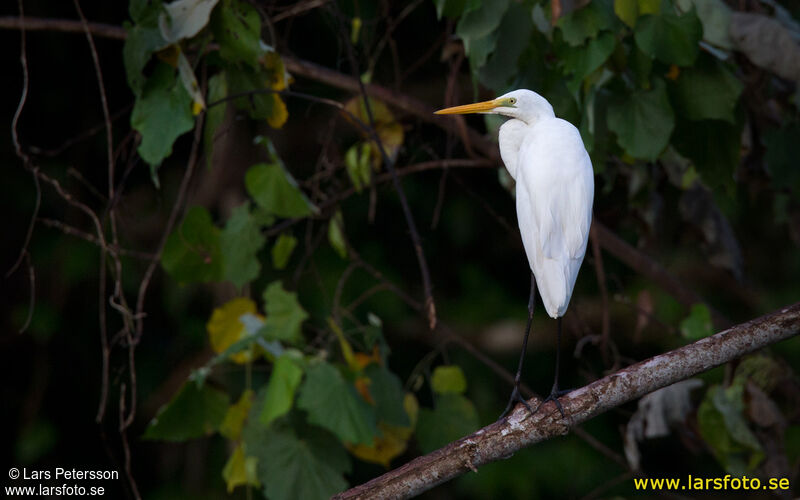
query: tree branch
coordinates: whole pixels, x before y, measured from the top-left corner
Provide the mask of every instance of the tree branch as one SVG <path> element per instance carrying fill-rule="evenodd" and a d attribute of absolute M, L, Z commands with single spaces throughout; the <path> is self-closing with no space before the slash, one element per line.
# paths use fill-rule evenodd
<path fill-rule="evenodd" d="M 569 393 L 560 400 L 568 419 L 562 419 L 554 403 L 549 403 L 533 416 L 521 405 L 508 417 L 492 424 L 427 455 L 418 458 L 377 478 L 332 497 L 338 499 L 410 498 L 485 464 L 509 457 L 519 450 L 552 437 L 566 434 L 569 429 L 602 413 L 654 391 L 705 371 L 800 333 L 800 301 L 770 314 L 739 325 L 686 346 L 635 364 Z M 534 398 L 528 402 L 534 408 L 540 402 Z"/>

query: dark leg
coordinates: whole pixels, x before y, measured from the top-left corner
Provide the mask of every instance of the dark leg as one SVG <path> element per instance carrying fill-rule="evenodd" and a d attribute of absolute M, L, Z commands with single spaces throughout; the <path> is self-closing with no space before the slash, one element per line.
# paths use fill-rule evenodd
<path fill-rule="evenodd" d="M 522 349 L 519 360 L 518 367 L 514 380 L 514 386 L 506 408 L 500 416 L 501 419 L 508 414 L 510 410 L 514 407 L 517 402 L 522 403 L 532 414 L 533 411 L 528 403 L 519 393 L 519 388 L 522 370 L 527 348 L 527 344 L 532 322 L 535 301 L 536 289 L 536 282 L 533 273 L 531 273 L 531 278 L 530 293 L 528 307 L 528 317 L 524 337 Z"/>
<path fill-rule="evenodd" d="M 571 391 L 567 390 L 559 390 L 559 386 L 558 382 L 559 376 L 561 341 L 561 331 L 562 319 L 560 316 L 557 320 L 557 344 L 554 383 L 550 395 L 541 402 L 537 408 L 536 413 L 540 409 L 543 404 L 549 401 L 554 401 L 563 419 L 565 416 L 562 406 L 558 399 L 561 396 Z"/>

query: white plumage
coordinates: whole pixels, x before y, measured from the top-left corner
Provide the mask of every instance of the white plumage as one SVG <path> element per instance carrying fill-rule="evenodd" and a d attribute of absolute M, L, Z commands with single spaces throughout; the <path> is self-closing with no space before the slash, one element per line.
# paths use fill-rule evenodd
<path fill-rule="evenodd" d="M 500 127 L 499 144 L 502 159 L 509 173 L 516 181 L 516 202 L 519 227 L 530 267 L 536 279 L 538 289 L 547 313 L 554 318 L 562 317 L 566 312 L 586 249 L 591 221 L 594 190 L 593 169 L 579 132 L 572 124 L 555 116 L 551 105 L 540 94 L 520 88 L 491 101 L 444 109 L 438 112 L 442 114 L 481 113 L 493 113 L 511 117 Z"/>

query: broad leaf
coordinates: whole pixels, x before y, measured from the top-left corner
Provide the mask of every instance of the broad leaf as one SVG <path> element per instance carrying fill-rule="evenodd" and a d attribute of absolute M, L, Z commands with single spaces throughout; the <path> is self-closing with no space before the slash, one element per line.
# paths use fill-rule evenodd
<path fill-rule="evenodd" d="M 384 366 L 373 363 L 365 367 L 364 374 L 369 378 L 369 393 L 375 402 L 376 413 L 378 420 L 389 424 L 403 427 L 409 425 L 409 419 L 403 405 L 405 396 L 400 379 Z"/>
<path fill-rule="evenodd" d="M 564 45 L 558 52 L 562 64 L 564 69 L 564 73 L 573 75 L 568 85 L 571 91 L 576 92 L 585 78 L 604 64 L 614 50 L 616 43 L 615 37 L 611 33 L 605 32 L 595 38 L 591 39 L 585 47 L 580 47 L 574 48 Z"/>
<path fill-rule="evenodd" d="M 266 242 L 266 238 L 261 233 L 259 225 L 251 215 L 248 201 L 234 209 L 221 235 L 220 245 L 224 264 L 224 277 L 236 286 L 240 287 L 256 278 L 260 270 L 260 265 L 257 255 Z"/>
<path fill-rule="evenodd" d="M 726 389 L 717 385 L 710 387 L 698 410 L 698 422 L 700 432 L 706 442 L 712 449 L 716 457 L 728 473 L 740 476 L 752 471 L 764 458 L 764 452 L 758 440 L 748 426 L 744 414 L 743 384 L 735 384 Z"/>
<path fill-rule="evenodd" d="M 587 38 L 592 38 L 598 35 L 601 30 L 614 30 L 618 24 L 618 20 L 615 16 L 614 7 L 612 0 L 592 0 L 591 2 L 559 19 L 557 24 L 561 29 L 564 41 L 573 46 L 582 45 Z"/>
<path fill-rule="evenodd" d="M 701 56 L 695 66 L 683 70 L 675 83 L 672 94 L 678 112 L 683 116 L 691 120 L 716 119 L 723 120 L 733 123 L 735 119 L 734 112 L 737 103 L 743 89 L 743 84 L 720 62 L 710 56 Z"/>
<path fill-rule="evenodd" d="M 447 365 L 445 366 L 438 366 L 434 371 L 431 380 L 432 389 L 439 394 L 462 394 L 466 391 L 467 385 L 466 379 L 464 374 L 460 367 L 456 365 Z"/>
<path fill-rule="evenodd" d="M 222 4 L 213 12 L 211 24 L 215 40 L 219 43 L 220 55 L 224 60 L 234 63 L 243 62 L 253 68 L 258 66 L 258 59 L 262 52 L 260 45 L 261 21 L 257 11 L 253 6 L 243 0 L 223 0 Z"/>
<path fill-rule="evenodd" d="M 162 266 L 176 281 L 184 283 L 218 281 L 222 276 L 222 260 L 219 237 L 220 231 L 215 227 L 207 210 L 202 207 L 195 206 L 189 209 L 181 225 L 167 239 L 162 256 Z"/>
<path fill-rule="evenodd" d="M 181 135 L 191 129 L 194 124 L 191 106 L 192 99 L 184 87 L 175 77 L 175 69 L 164 63 L 159 63 L 144 86 L 141 96 L 137 98 L 131 115 L 131 126 L 142 135 L 142 140 L 137 152 L 150 165 L 154 180 L 156 169 L 166 157 L 171 154 L 174 141 Z"/>
<path fill-rule="evenodd" d="M 308 315 L 298 302 L 296 293 L 284 291 L 280 281 L 274 281 L 267 286 L 263 294 L 265 304 L 266 318 L 264 324 L 259 333 L 269 340 L 282 340 L 294 343 L 302 342 L 301 325 Z"/>
<path fill-rule="evenodd" d="M 236 447 L 222 471 L 222 475 L 226 483 L 228 494 L 232 493 L 237 486 L 244 485 L 250 485 L 259 488 L 262 484 L 258 481 L 257 472 L 257 466 L 258 460 L 254 457 L 245 455 L 243 443 L 239 443 Z"/>
<path fill-rule="evenodd" d="M 164 11 L 159 17 L 159 26 L 162 37 L 170 43 L 174 43 L 185 38 L 190 38 L 195 35 L 208 24 L 211 11 L 219 0 L 177 0 L 164 5 Z"/>
<path fill-rule="evenodd" d="M 686 338 L 692 341 L 707 337 L 713 333 L 710 311 L 707 306 L 700 304 L 696 304 L 692 306 L 689 316 L 684 319 L 680 325 L 681 334 Z"/>
<path fill-rule="evenodd" d="M 370 446 L 362 444 L 347 446 L 348 450 L 359 459 L 369 462 L 380 464 L 388 468 L 392 459 L 402 454 L 406 449 L 415 428 L 419 410 L 419 406 L 415 397 L 409 393 L 404 398 L 403 405 L 409 424 L 404 426 L 391 425 L 383 422 L 378 423 L 379 436 L 375 438 Z"/>
<path fill-rule="evenodd" d="M 533 26 L 530 20 L 528 8 L 519 3 L 511 2 L 499 26 L 494 51 L 485 64 L 480 69 L 478 76 L 479 81 L 496 92 L 501 93 L 506 90 L 511 79 L 515 77 L 518 71 L 518 63 L 520 57 L 529 44 Z"/>
<path fill-rule="evenodd" d="M 231 300 L 219 308 L 215 308 L 209 321 L 206 325 L 212 349 L 219 354 L 227 351 L 230 347 L 251 335 L 242 319 L 244 315 L 256 315 L 256 304 L 248 298 L 240 297 Z M 231 355 L 231 359 L 238 363 L 245 363 L 252 360 L 253 356 L 252 348 L 248 350 Z"/>
<path fill-rule="evenodd" d="M 350 471 L 350 460 L 341 444 L 331 435 L 317 428 L 308 427 L 298 431 L 286 426 L 268 428 L 257 422 L 258 418 L 251 418 L 244 434 L 246 455 L 257 457 L 257 476 L 263 486 L 263 494 L 271 500 L 320 500 L 327 499 L 346 488 L 348 484 L 342 475 Z"/>
<path fill-rule="evenodd" d="M 272 161 L 268 163 L 259 163 L 250 168 L 245 175 L 245 184 L 248 192 L 257 204 L 270 214 L 280 217 L 304 217 L 310 215 L 314 210 L 311 204 L 299 189 L 294 179 L 285 169 L 270 143 L 268 142 Z"/>
<path fill-rule="evenodd" d="M 634 33 L 636 43 L 642 51 L 666 64 L 675 64 L 679 66 L 689 66 L 693 64 L 698 54 L 699 48 L 698 44 L 702 35 L 702 26 L 694 10 L 689 11 L 680 16 L 676 15 L 668 2 L 659 13 L 643 16 L 638 19 Z"/>
<path fill-rule="evenodd" d="M 729 50 L 733 49 L 733 44 L 729 33 L 729 29 L 731 25 L 731 9 L 723 0 L 676 0 L 676 5 L 684 12 L 694 9 L 701 22 L 703 30 L 703 39 L 714 46 Z"/>
<path fill-rule="evenodd" d="M 271 253 L 273 267 L 280 270 L 285 268 L 297 243 L 297 238 L 289 234 L 281 233 L 272 248 Z"/>
<path fill-rule="evenodd" d="M 240 438 L 244 424 L 247 418 L 253 403 L 254 396 L 254 392 L 248 389 L 244 391 L 237 402 L 229 407 L 222 422 L 219 427 L 220 434 L 234 441 Z"/>
<path fill-rule="evenodd" d="M 181 441 L 206 436 L 217 430 L 225 417 L 229 404 L 229 397 L 224 393 L 207 385 L 200 387 L 194 381 L 188 381 L 171 401 L 160 409 L 158 413 L 149 424 L 143 436 L 144 439 L 175 441 Z"/>
<path fill-rule="evenodd" d="M 456 28 L 456 34 L 463 40 L 465 52 L 472 63 L 472 67 L 476 69 L 483 65 L 486 58 L 494 49 L 494 39 L 493 34 L 500 24 L 508 5 L 508 0 L 499 0 L 495 1 L 482 2 L 477 9 L 467 12 L 460 18 Z M 482 49 L 479 56 L 474 42 L 481 40 L 488 40 L 490 36 L 492 40 L 490 46 Z"/>
<path fill-rule="evenodd" d="M 637 90 L 624 98 L 613 101 L 608 107 L 607 118 L 608 127 L 617 135 L 617 141 L 631 157 L 647 160 L 655 160 L 669 143 L 670 136 L 675 125 L 674 115 L 667 96 L 666 87 L 663 81 L 656 79 L 652 90 Z"/>
<path fill-rule="evenodd" d="M 320 362 L 308 368 L 306 379 L 301 386 L 297 404 L 299 408 L 306 410 L 309 422 L 330 430 L 343 441 L 353 443 L 371 444 L 376 433 L 376 417 L 374 409 L 358 395 L 353 385 L 347 382 L 339 371 L 327 362 Z"/>
<path fill-rule="evenodd" d="M 294 355 L 288 352 L 276 358 L 264 396 L 263 407 L 258 419 L 264 426 L 268 426 L 277 418 L 289 412 L 293 405 L 296 390 L 302 378 L 303 371 Z"/>
<path fill-rule="evenodd" d="M 150 60 L 153 53 L 167 46 L 168 42 L 164 40 L 154 22 L 151 26 L 139 25 L 127 25 L 127 36 L 123 49 L 123 58 L 128 84 L 134 94 L 139 97 L 144 87 L 147 78 L 141 73 Z"/>

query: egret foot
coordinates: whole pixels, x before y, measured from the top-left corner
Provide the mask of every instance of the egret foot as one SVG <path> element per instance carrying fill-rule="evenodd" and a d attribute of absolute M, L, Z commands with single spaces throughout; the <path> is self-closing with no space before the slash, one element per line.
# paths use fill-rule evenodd
<path fill-rule="evenodd" d="M 562 418 L 566 418 L 565 413 L 561 404 L 559 398 L 567 394 L 572 391 L 570 389 L 564 390 L 560 390 L 554 385 L 551 391 L 550 395 L 543 399 L 537 407 L 534 413 L 538 413 L 539 409 L 546 403 L 550 401 L 554 401 L 560 413 Z"/>
<path fill-rule="evenodd" d="M 507 405 L 505 409 L 498 419 L 499 420 L 503 419 L 516 405 L 516 403 L 520 403 L 527 408 L 531 415 L 535 414 L 528 402 L 520 395 L 519 389 L 518 385 L 515 385 L 510 397 Z"/>

